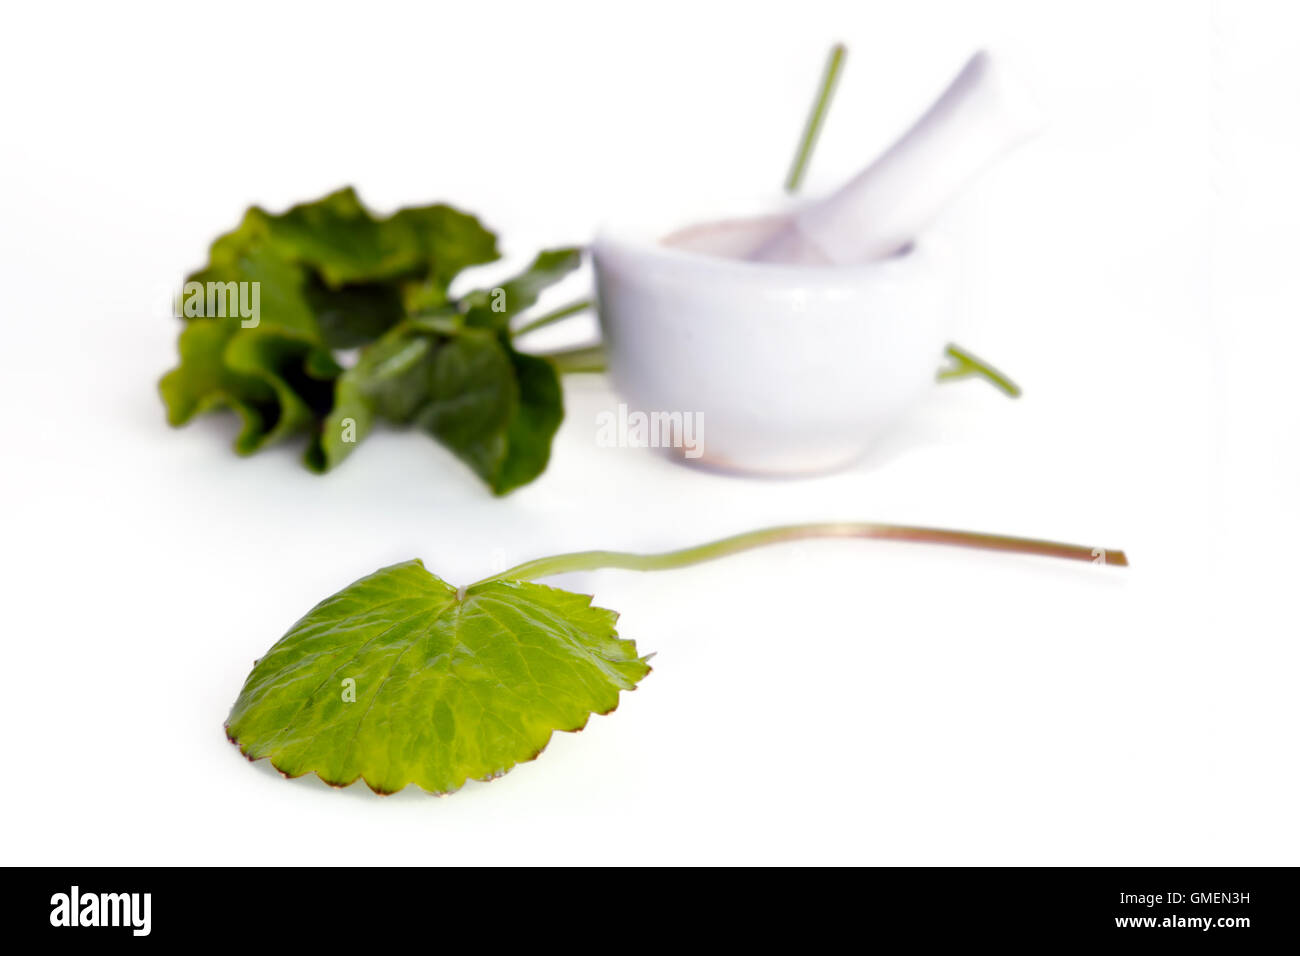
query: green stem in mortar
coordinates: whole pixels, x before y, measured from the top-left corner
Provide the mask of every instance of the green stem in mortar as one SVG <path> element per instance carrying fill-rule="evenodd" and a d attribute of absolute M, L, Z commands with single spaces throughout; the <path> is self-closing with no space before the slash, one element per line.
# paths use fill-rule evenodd
<path fill-rule="evenodd" d="M 803 134 L 785 185 L 786 192 L 793 194 L 798 190 L 825 117 L 846 52 L 844 44 L 837 43 L 831 48 L 818 94 L 807 120 Z"/>

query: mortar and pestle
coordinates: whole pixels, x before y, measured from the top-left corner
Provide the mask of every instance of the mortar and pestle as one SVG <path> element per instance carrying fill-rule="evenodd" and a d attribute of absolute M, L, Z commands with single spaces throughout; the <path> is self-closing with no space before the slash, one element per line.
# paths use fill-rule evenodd
<path fill-rule="evenodd" d="M 778 475 L 817 473 L 850 464 L 933 386 L 952 307 L 955 265 L 941 244 L 922 233 L 964 186 L 1040 126 L 1034 101 L 1001 64 L 984 51 L 976 53 L 926 113 L 875 161 L 834 193 L 790 211 L 731 209 L 731 217 L 682 228 L 656 218 L 601 227 L 592 245 L 599 313 L 609 372 L 618 391 L 636 410 L 693 413 L 703 417 L 703 442 L 697 462 L 727 470 Z"/>

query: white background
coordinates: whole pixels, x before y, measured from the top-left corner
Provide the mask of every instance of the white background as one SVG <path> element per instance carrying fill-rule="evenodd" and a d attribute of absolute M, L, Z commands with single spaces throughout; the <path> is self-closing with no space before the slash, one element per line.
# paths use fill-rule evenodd
<path fill-rule="evenodd" d="M 1281 5 L 1129 2 L 691 3 L 156 4 L 8 5 L 0 19 L 0 286 L 4 293 L 0 467 L 4 765 L 0 851 L 7 863 L 782 863 L 1296 864 L 1298 855 L 1296 540 L 1300 532 L 1296 202 L 1296 22 Z M 691 470 L 646 450 L 597 448 L 595 416 L 619 401 L 601 377 L 572 379 L 550 469 L 534 484 L 498 500 L 447 453 L 421 436 L 381 433 L 326 479 L 305 472 L 291 447 L 237 460 L 228 416 L 169 431 L 154 383 L 173 362 L 176 327 L 161 298 L 252 201 L 276 210 L 351 182 L 377 210 L 444 199 L 477 213 L 502 236 L 505 275 L 545 244 L 582 242 L 626 201 L 717 205 L 718 196 L 777 193 L 831 41 L 850 53 L 807 188 L 824 190 L 863 164 L 931 100 L 973 49 L 988 42 L 1017 59 L 1051 109 L 1051 129 L 980 182 L 941 226 L 959 239 L 968 288 L 955 339 L 1009 371 L 1026 390 L 1017 403 L 976 381 L 944 386 L 891 438 L 849 471 L 805 481 L 744 480 Z M 785 547 L 665 575 L 602 572 L 561 581 L 622 612 L 621 632 L 658 657 L 643 686 L 581 734 L 558 734 L 540 760 L 448 798 L 335 789 L 245 762 L 221 727 L 252 661 L 315 601 L 379 566 L 418 555 L 441 576 L 462 583 L 530 557 L 585 547 L 665 549 L 767 524 L 806 519 L 893 520 L 1072 540 L 1128 550 L 1129 571 L 884 543 L 834 542 Z M 585 318 L 536 343 L 546 347 L 595 334 Z M 544 304 L 584 292 L 584 275 Z"/>

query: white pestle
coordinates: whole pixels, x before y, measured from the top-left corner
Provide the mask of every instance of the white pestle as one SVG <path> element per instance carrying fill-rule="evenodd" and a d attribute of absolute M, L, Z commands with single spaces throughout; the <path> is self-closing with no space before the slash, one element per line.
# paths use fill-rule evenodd
<path fill-rule="evenodd" d="M 787 226 L 749 255 L 753 261 L 817 264 L 845 264 L 887 257 L 908 245 L 969 181 L 1009 150 L 1039 131 L 1042 116 L 1033 97 L 1001 63 L 982 50 L 975 54 L 929 110 L 879 158 L 836 192 L 796 212 Z"/>

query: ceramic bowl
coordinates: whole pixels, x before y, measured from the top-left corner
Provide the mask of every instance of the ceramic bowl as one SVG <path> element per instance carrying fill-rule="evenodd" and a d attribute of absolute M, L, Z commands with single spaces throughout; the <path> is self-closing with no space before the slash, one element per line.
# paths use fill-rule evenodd
<path fill-rule="evenodd" d="M 942 364 L 947 321 L 952 311 L 953 267 L 941 241 L 921 241 L 893 257 L 860 265 L 816 266 L 755 263 L 740 258 L 784 225 L 786 213 L 737 222 L 712 243 L 726 247 L 724 256 L 700 252 L 691 231 L 677 233 L 671 246 L 661 241 L 673 232 L 671 224 L 649 221 L 603 227 L 592 244 L 600 323 L 612 381 L 632 412 L 693 415 L 699 427 L 697 454 L 686 459 L 723 469 L 766 474 L 811 474 L 837 468 L 858 459 L 935 384 L 936 369 Z"/>

